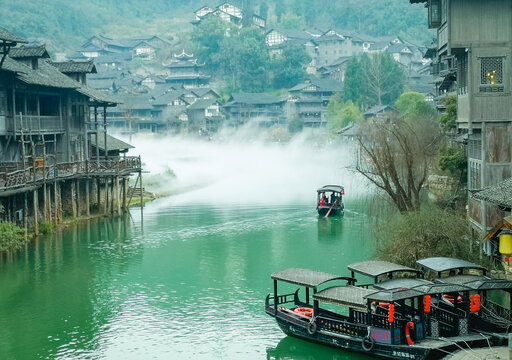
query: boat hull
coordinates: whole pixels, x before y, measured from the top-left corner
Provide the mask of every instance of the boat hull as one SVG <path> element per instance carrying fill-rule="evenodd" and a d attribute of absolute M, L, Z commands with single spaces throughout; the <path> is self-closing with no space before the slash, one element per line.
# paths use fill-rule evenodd
<path fill-rule="evenodd" d="M 339 206 L 333 207 L 331 211 L 330 212 L 328 211 L 332 208 L 328 207 L 324 206 L 324 207 L 319 206 L 317 209 L 319 216 L 326 216 L 329 212 L 329 217 L 334 216 L 344 215 L 344 210 L 342 206 Z"/>
<path fill-rule="evenodd" d="M 267 313 L 275 318 L 278 325 L 285 334 L 291 336 L 312 342 L 354 352 L 361 353 L 378 358 L 397 359 L 432 360 L 444 358 L 447 353 L 466 348 L 476 348 L 480 347 L 487 348 L 488 344 L 495 345 L 502 345 L 506 343 L 506 339 L 501 339 L 498 344 L 497 338 L 493 336 L 485 337 L 480 334 L 448 338 L 449 341 L 442 341 L 434 339 L 424 339 L 412 346 L 406 344 L 396 345 L 376 343 L 368 350 L 363 349 L 363 339 L 360 337 L 343 334 L 323 329 L 319 329 L 312 334 L 308 332 L 307 322 L 290 318 L 285 315 L 277 314 L 271 309 L 267 309 Z"/>

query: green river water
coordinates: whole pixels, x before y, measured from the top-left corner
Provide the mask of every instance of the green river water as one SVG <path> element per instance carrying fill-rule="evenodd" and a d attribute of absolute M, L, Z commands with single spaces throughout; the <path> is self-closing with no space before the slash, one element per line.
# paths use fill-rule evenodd
<path fill-rule="evenodd" d="M 271 194 L 272 201 L 264 201 L 263 196 L 279 184 L 274 179 L 257 181 L 262 191 L 252 190 L 253 200 L 232 202 L 202 201 L 204 194 L 191 192 L 147 203 L 143 213 L 133 208 L 131 216 L 94 221 L 62 233 L 43 237 L 31 244 L 28 249 L 0 262 L 0 359 L 289 359 L 362 359 L 366 357 L 286 337 L 280 330 L 273 319 L 264 313 L 264 298 L 272 289 L 271 273 L 290 267 L 305 267 L 327 272 L 347 274 L 346 265 L 371 257 L 373 245 L 370 236 L 365 197 L 347 191 L 345 216 L 325 219 L 316 214 L 314 184 L 323 185 L 315 176 L 308 178 L 307 174 L 315 173 L 314 166 L 325 167 L 325 163 L 313 161 L 313 168 L 301 163 L 293 170 L 305 186 L 296 202 L 280 203 L 276 192 Z M 213 197 L 241 196 L 248 191 L 233 193 L 233 183 L 223 183 L 230 191 L 222 193 L 221 181 L 211 181 L 218 185 L 206 191 Z M 198 162 L 188 158 L 182 164 L 194 164 L 187 169 L 197 169 Z M 178 158 L 174 158 L 176 169 L 187 175 Z M 280 166 L 275 175 L 290 173 L 290 169 Z M 250 167 L 263 171 L 255 161 L 249 161 Z M 273 159 L 279 163 L 279 151 Z"/>

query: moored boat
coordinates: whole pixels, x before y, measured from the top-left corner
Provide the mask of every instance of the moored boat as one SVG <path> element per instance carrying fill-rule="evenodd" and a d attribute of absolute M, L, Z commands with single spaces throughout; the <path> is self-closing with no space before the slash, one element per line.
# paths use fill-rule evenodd
<path fill-rule="evenodd" d="M 472 291 L 471 287 L 455 284 L 435 283 L 421 278 L 421 271 L 390 263 L 382 262 L 366 262 L 349 266 L 353 276 L 346 277 L 305 269 L 294 268 L 272 274 L 274 285 L 274 292 L 266 297 L 266 312 L 275 318 L 280 328 L 288 335 L 339 348 L 394 359 L 439 359 L 456 350 L 463 348 L 486 347 L 490 345 L 506 343 L 506 339 L 499 334 L 489 331 L 484 333 L 471 330 L 469 324 L 470 316 L 476 308 L 464 309 L 447 301 L 445 296 L 456 298 L 460 296 L 469 299 Z M 371 284 L 356 286 L 355 272 L 374 277 L 375 281 Z M 295 292 L 280 295 L 278 284 L 283 282 L 300 286 Z M 413 274 L 413 278 L 400 278 L 405 273 Z"/>
<path fill-rule="evenodd" d="M 344 188 L 339 185 L 325 185 L 317 190 L 317 210 L 319 215 L 327 217 L 330 216 L 344 215 L 344 206 L 342 197 L 344 196 Z"/>

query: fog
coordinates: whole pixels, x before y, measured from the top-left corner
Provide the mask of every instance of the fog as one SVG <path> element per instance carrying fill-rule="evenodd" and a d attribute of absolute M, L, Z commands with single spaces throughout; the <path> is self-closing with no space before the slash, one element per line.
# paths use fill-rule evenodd
<path fill-rule="evenodd" d="M 365 184 L 359 176 L 350 169 L 354 159 L 353 144 L 334 143 L 328 140 L 325 133 L 316 135 L 306 131 L 287 142 L 271 142 L 265 140 L 265 133 L 259 134 L 257 129 L 243 129 L 226 137 L 218 136 L 212 139 L 196 138 L 184 136 L 158 137 L 140 134 L 129 139 L 122 138 L 137 148 L 130 150 L 129 155 L 141 155 L 144 169 L 143 184 L 146 189 L 165 196 L 171 195 L 174 203 L 204 203 L 249 205 L 310 203 L 315 201 L 316 189 L 327 184 L 339 184 L 345 187 L 347 196 L 359 196 L 364 190 Z"/>

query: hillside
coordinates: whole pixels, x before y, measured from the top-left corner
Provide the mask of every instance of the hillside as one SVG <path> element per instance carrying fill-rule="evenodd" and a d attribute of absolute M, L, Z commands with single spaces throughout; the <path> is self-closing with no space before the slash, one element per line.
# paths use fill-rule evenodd
<path fill-rule="evenodd" d="M 73 51 L 93 34 L 101 34 L 115 38 L 155 34 L 171 37 L 186 38 L 186 33 L 193 29 L 190 21 L 194 20 L 193 11 L 204 5 L 218 5 L 221 1 L 203 0 L 94 0 L 75 2 L 64 0 L 54 0 L 47 2 L 28 0 L 4 0 L 2 22 L 1 26 L 25 38 L 43 43 L 52 51 Z M 426 30 L 426 12 L 418 5 L 411 5 L 408 0 L 346 0 L 342 1 L 316 0 L 236 0 L 234 2 L 267 18 L 269 27 L 283 27 L 292 28 L 317 27 L 321 29 L 332 27 L 348 30 L 353 30 L 375 36 L 398 35 L 417 43 L 428 44 L 434 35 Z"/>

